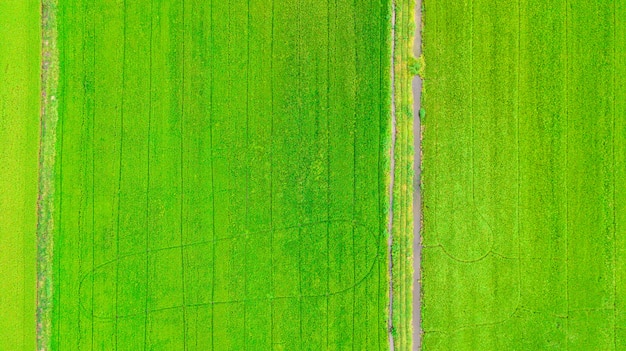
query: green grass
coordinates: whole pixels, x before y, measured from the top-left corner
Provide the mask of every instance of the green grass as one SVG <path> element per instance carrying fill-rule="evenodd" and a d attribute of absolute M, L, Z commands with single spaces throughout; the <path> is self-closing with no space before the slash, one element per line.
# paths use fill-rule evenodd
<path fill-rule="evenodd" d="M 0 48 L 0 275 L 0 350 L 31 350 L 35 349 L 36 255 L 36 243 L 38 172 L 39 130 L 40 70 L 39 60 L 41 47 L 39 2 L 29 1 L 0 1 L 0 37 L 2 41 Z"/>
<path fill-rule="evenodd" d="M 626 194 L 622 185 L 626 175 L 624 113 L 624 64 L 626 7 L 620 1 L 536 1 L 432 0 L 425 3 L 424 51 L 426 56 L 423 182 L 424 188 L 423 271 L 423 350 L 618 350 L 626 341 L 624 303 L 624 219 Z"/>
<path fill-rule="evenodd" d="M 390 3 L 370 0 L 340 1 L 287 0 L 213 1 L 85 1 L 61 1 L 58 14 L 60 63 L 59 114 L 55 176 L 54 286 L 51 350 L 130 349 L 179 350 L 301 350 L 386 349 L 388 296 L 387 248 L 390 88 Z"/>

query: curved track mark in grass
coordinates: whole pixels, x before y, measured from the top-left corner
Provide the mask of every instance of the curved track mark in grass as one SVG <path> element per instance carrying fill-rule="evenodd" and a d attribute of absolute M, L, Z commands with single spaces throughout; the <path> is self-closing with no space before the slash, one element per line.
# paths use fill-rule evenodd
<path fill-rule="evenodd" d="M 273 230 L 267 230 L 244 234 L 237 236 L 212 240 L 200 241 L 183 245 L 177 245 L 151 250 L 147 253 L 143 251 L 126 254 L 97 265 L 92 271 L 85 274 L 80 278 L 79 287 L 79 295 L 82 295 L 84 283 L 89 281 L 98 274 L 107 274 L 107 267 L 111 270 L 110 274 L 114 275 L 115 263 L 123 259 L 134 257 L 140 257 L 165 250 L 180 249 L 185 250 L 185 248 L 226 240 L 235 240 L 278 231 L 284 231 L 321 226 L 334 225 L 344 233 L 342 239 L 346 240 L 351 237 L 351 233 L 356 230 L 366 230 L 368 235 L 373 238 L 372 243 L 376 247 L 375 254 L 367 258 L 368 263 L 367 268 L 359 272 L 358 276 L 354 276 L 354 280 L 336 290 L 323 292 L 315 291 L 304 291 L 299 294 L 287 296 L 270 296 L 261 298 L 241 299 L 218 301 L 209 301 L 201 303 L 187 304 L 183 303 L 185 307 L 211 306 L 221 304 L 239 303 L 249 301 L 271 301 L 283 299 L 316 298 L 335 296 L 349 291 L 365 282 L 373 273 L 377 262 L 383 255 L 382 239 L 377 231 L 357 222 L 350 220 L 337 219 L 328 221 L 317 221 Z M 115 316 L 104 316 L 95 314 L 85 306 L 81 304 L 80 309 L 93 319 L 108 320 L 114 320 Z M 144 308 L 141 312 L 124 315 L 118 315 L 118 317 L 133 317 L 143 315 L 147 312 Z M 183 308 L 182 304 L 165 308 Z M 155 312 L 159 310 L 150 310 L 149 312 Z M 135 309 L 140 310 L 139 304 Z"/>
<path fill-rule="evenodd" d="M 328 297 L 335 296 L 351 291 L 363 283 L 373 274 L 375 265 L 373 263 L 369 268 L 366 274 L 353 284 L 350 285 L 340 290 L 325 294 L 307 294 L 288 296 L 277 296 L 262 298 L 248 298 L 231 300 L 217 301 L 199 303 L 173 306 L 149 310 L 148 313 L 163 311 L 167 310 L 187 308 L 192 307 L 198 307 L 229 304 L 235 304 L 247 302 L 270 301 L 292 299 Z M 141 311 L 141 312 L 123 315 L 112 316 L 92 315 L 91 318 L 99 320 L 113 321 L 117 318 L 131 318 L 145 315 L 147 311 Z M 91 313 L 85 306 L 81 305 L 80 307 L 84 312 Z M 376 256 L 377 260 L 380 256 L 380 252 Z"/>

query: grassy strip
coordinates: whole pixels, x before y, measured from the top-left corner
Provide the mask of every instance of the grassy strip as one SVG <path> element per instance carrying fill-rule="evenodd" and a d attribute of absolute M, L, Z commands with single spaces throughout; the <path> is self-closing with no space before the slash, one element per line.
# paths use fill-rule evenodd
<path fill-rule="evenodd" d="M 56 0 L 44 0 L 41 5 L 42 9 L 42 81 L 40 129 L 39 169 L 39 188 L 37 242 L 37 350 L 46 350 L 50 349 L 50 341 L 52 321 L 53 285 L 54 277 L 52 271 L 53 257 L 54 204 L 55 182 L 54 177 L 55 161 L 56 131 L 58 119 L 58 109 L 57 90 L 59 69 L 58 67 L 57 28 L 57 5 Z"/>
<path fill-rule="evenodd" d="M 395 156 L 395 179 L 393 193 L 393 221 L 392 225 L 393 245 L 393 325 L 394 345 L 396 350 L 411 350 L 413 345 L 412 332 L 413 260 L 413 178 L 414 174 L 413 155 L 413 100 L 412 85 L 413 67 L 415 60 L 413 56 L 413 38 L 415 30 L 414 19 L 414 0 L 396 0 L 395 5 L 395 52 L 394 56 L 395 94 L 396 139 Z"/>

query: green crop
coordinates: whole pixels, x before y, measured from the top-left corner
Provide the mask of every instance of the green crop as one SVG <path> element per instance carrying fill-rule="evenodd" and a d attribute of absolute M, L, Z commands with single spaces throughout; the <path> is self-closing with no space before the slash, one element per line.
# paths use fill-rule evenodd
<path fill-rule="evenodd" d="M 426 2 L 424 45 L 426 68 L 423 180 L 424 184 L 423 275 L 423 350 L 621 350 L 626 341 L 624 273 L 624 228 L 626 197 L 623 184 L 626 175 L 624 105 L 626 98 L 623 87 L 626 76 L 623 54 L 626 47 L 626 5 L 619 1 L 495 1 L 473 0 L 459 1 L 435 0 Z"/>
<path fill-rule="evenodd" d="M 60 99 L 56 150 L 53 313 L 51 333 L 53 350 L 124 349 L 185 350 L 293 350 L 386 349 L 388 344 L 388 266 L 387 245 L 390 119 L 390 5 L 388 1 L 251 0 L 247 1 L 87 1 L 75 0 L 59 2 Z"/>
<path fill-rule="evenodd" d="M 40 54 L 41 40 L 40 29 L 41 21 L 38 1 L 0 1 L 0 70 L 0 350 L 34 350 L 36 330 L 35 320 L 36 286 L 36 249 L 39 131 L 40 95 Z"/>

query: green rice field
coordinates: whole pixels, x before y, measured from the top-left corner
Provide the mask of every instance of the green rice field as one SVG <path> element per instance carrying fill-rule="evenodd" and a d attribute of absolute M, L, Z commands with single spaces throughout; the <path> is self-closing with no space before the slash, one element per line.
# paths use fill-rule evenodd
<path fill-rule="evenodd" d="M 0 319 L 0 350 L 379 350 L 470 351 L 545 350 L 616 351 L 626 349 L 626 82 L 626 2 L 614 0 L 423 0 L 423 28 L 414 28 L 414 0 L 0 0 Z M 412 78 L 418 72 L 424 81 L 420 109 L 421 150 L 415 150 Z M 414 217 L 413 201 L 415 172 L 421 172 L 422 219 Z M 415 31 L 423 34 L 423 57 L 413 58 Z M 421 260 L 421 272 L 413 272 L 413 254 Z M 413 238 L 413 226 L 421 227 L 421 238 Z M 421 152 L 421 169 L 412 161 Z M 418 307 L 422 320 L 411 319 Z M 420 290 L 413 292 L 417 276 Z"/>
<path fill-rule="evenodd" d="M 36 330 L 35 321 L 36 291 L 36 247 L 39 133 L 40 93 L 40 49 L 41 43 L 39 1 L 24 0 L 20 1 L 0 1 L 0 78 L 0 350 L 34 350 Z"/>
<path fill-rule="evenodd" d="M 185 1 L 157 0 L 130 1 L 60 0 L 57 12 L 59 74 L 54 176 L 53 214 L 52 303 L 48 341 L 51 350 L 389 350 L 389 318 L 395 319 L 394 335 L 404 335 L 396 350 L 410 350 L 411 305 L 394 306 L 410 293 L 410 237 L 406 237 L 402 252 L 393 257 L 394 272 L 407 281 L 393 284 L 394 307 L 390 318 L 389 227 L 399 239 L 413 227 L 402 201 L 410 200 L 412 172 L 393 183 L 399 220 L 390 215 L 390 160 L 393 110 L 406 109 L 407 100 L 391 100 L 393 75 L 396 89 L 410 85 L 407 66 L 396 51 L 392 65 L 392 39 L 392 6 L 390 1 L 356 0 L 315 1 L 311 0 Z M 412 3 L 407 1 L 401 27 L 406 38 L 411 38 Z M 396 162 L 409 170 L 410 149 L 405 146 L 395 153 Z M 403 128 L 403 145 L 408 145 L 410 110 L 397 117 Z"/>
<path fill-rule="evenodd" d="M 622 350 L 626 344 L 626 248 L 626 191 L 623 185 L 626 178 L 626 64 L 626 3 L 619 1 L 548 0 L 544 1 L 429 0 L 425 2 L 424 52 L 426 59 L 424 101 L 423 167 L 424 213 L 422 275 L 423 350 Z"/>

